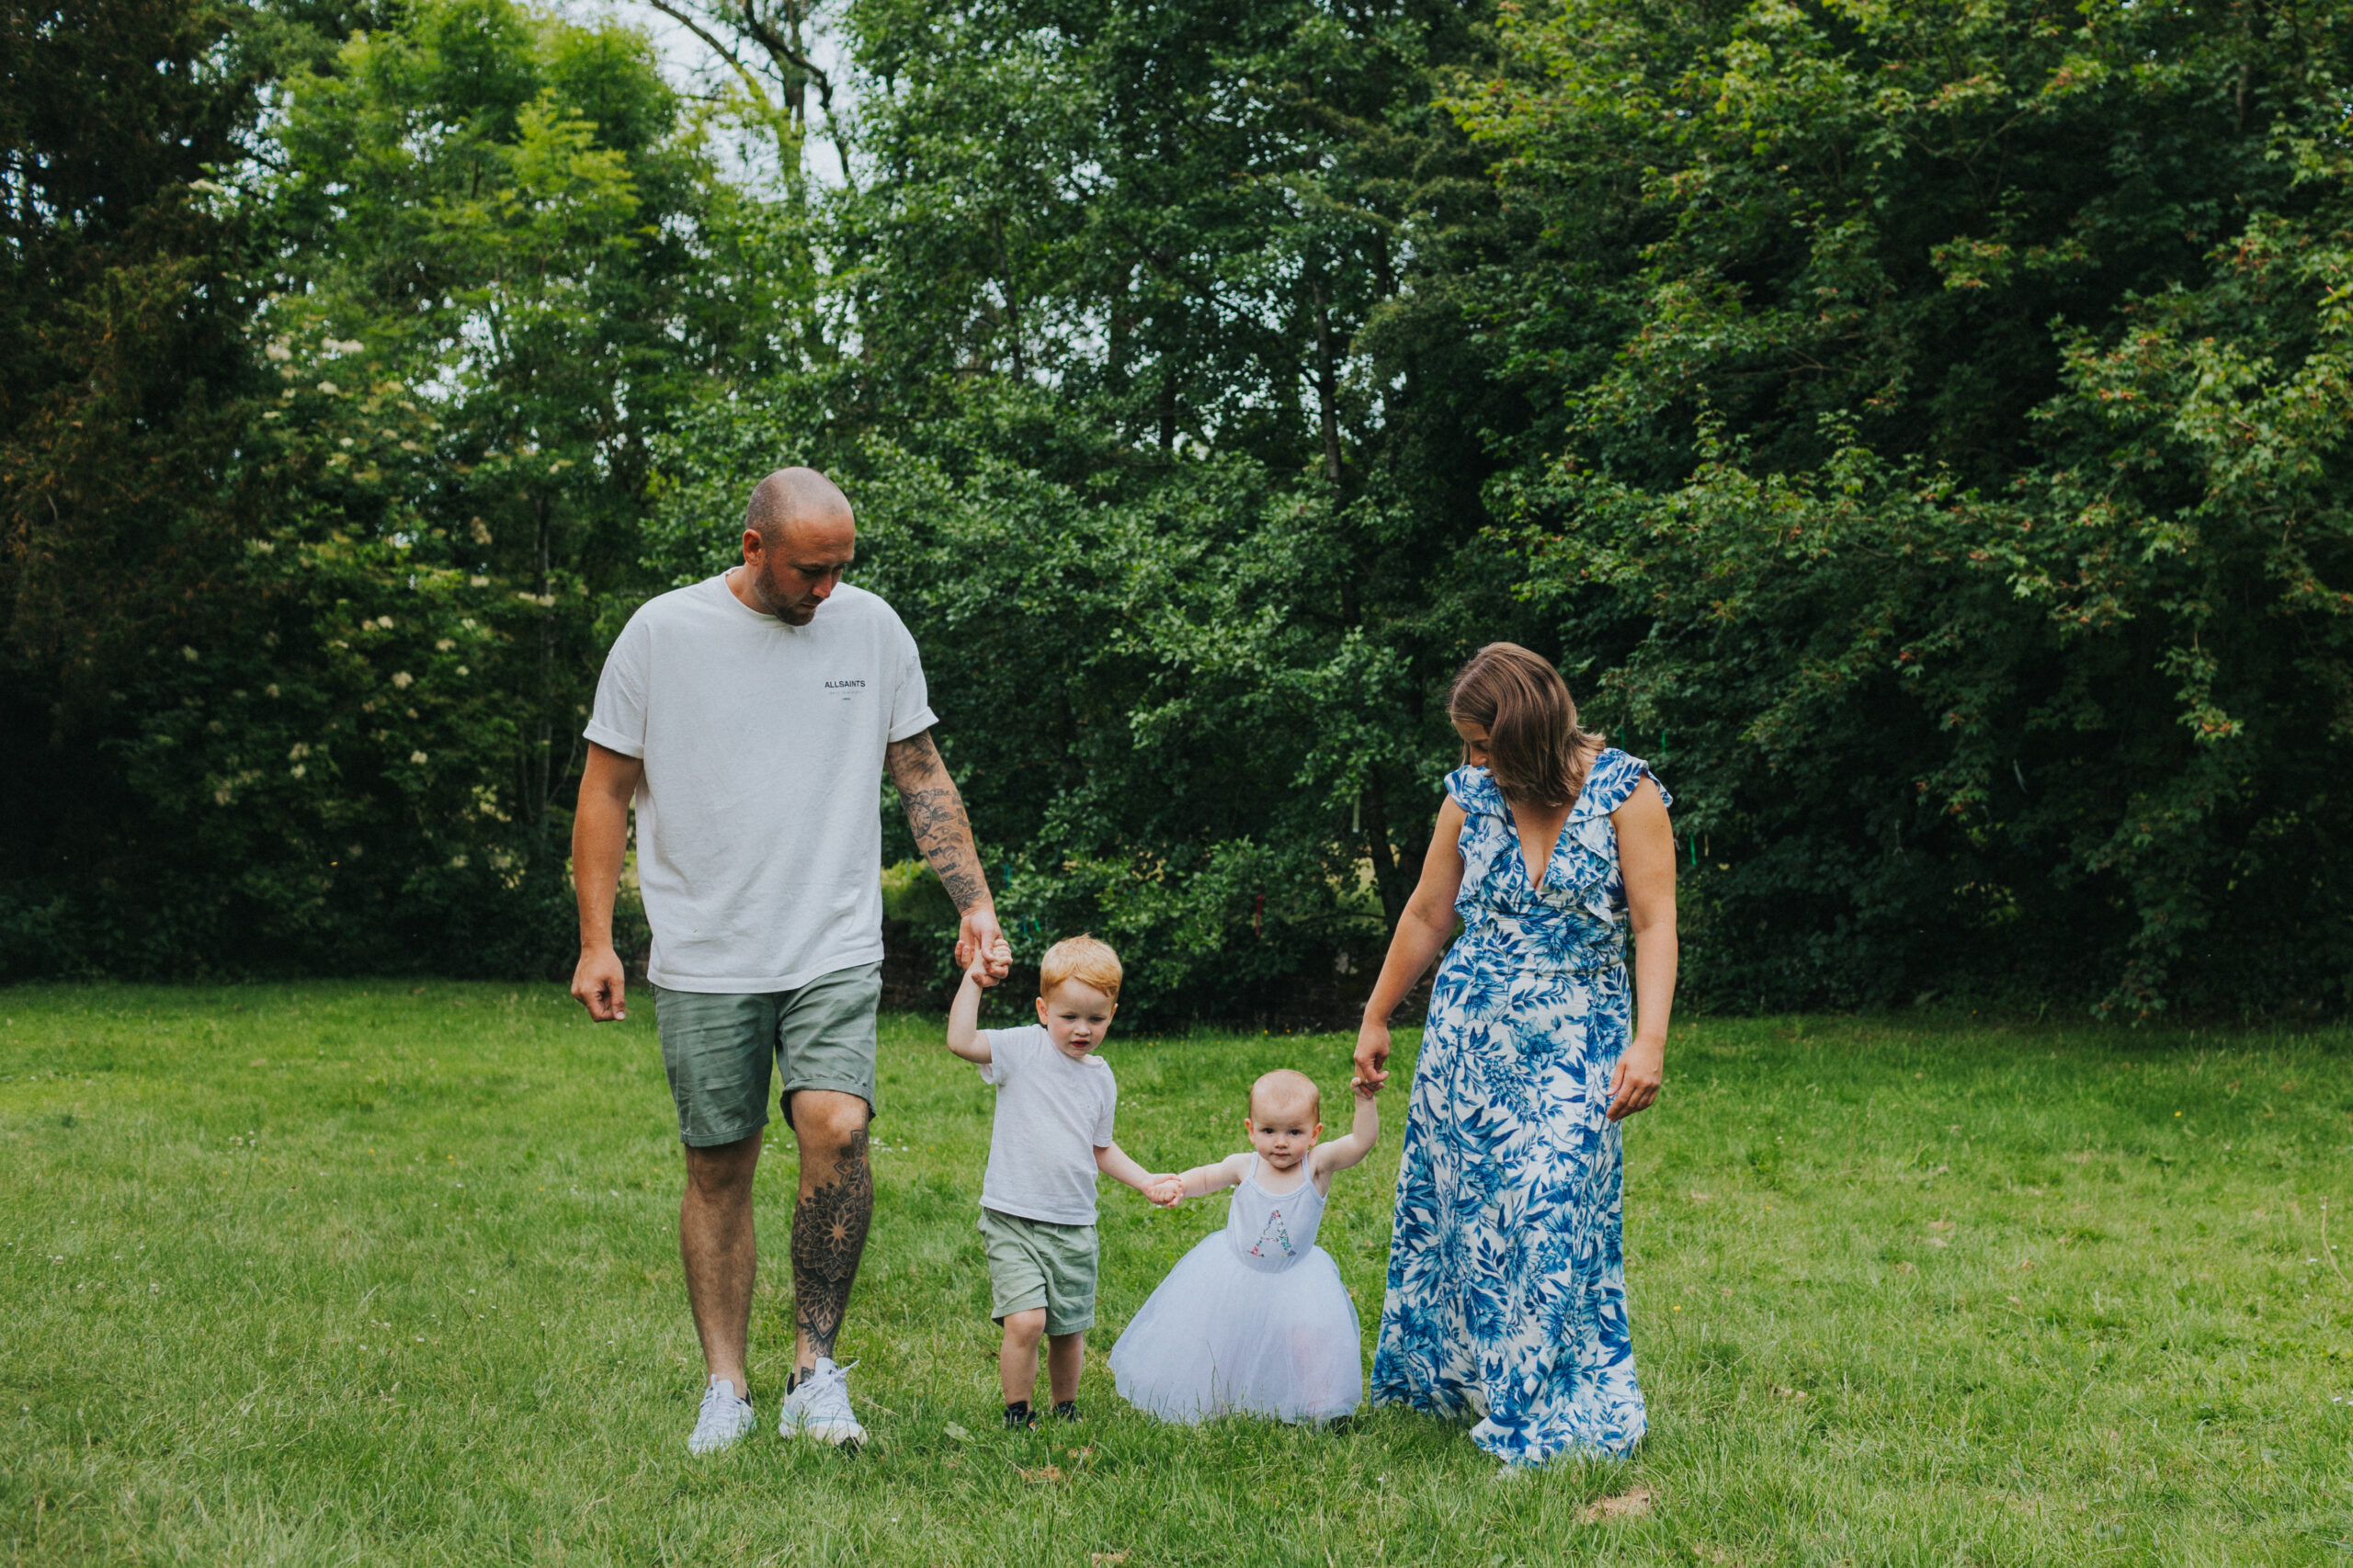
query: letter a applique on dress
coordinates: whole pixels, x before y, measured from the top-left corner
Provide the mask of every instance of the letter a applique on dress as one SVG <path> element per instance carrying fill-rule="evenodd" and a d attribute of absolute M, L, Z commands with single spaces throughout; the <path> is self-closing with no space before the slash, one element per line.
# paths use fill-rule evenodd
<path fill-rule="evenodd" d="M 1280 1256 L 1288 1257 L 1295 1255 L 1281 1209 L 1274 1209 L 1270 1214 L 1256 1242 L 1250 1250 L 1250 1256 L 1261 1257 L 1276 1256 L 1267 1250 L 1270 1241 L 1279 1250 Z"/>

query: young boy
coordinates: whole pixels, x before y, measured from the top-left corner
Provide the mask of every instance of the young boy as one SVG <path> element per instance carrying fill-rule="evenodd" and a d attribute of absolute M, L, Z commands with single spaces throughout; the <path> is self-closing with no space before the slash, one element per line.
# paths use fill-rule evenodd
<path fill-rule="evenodd" d="M 1109 1066 L 1095 1056 L 1116 1011 L 1123 971 L 1112 949 L 1086 935 L 1056 943 L 1041 959 L 1038 1025 L 988 1031 L 976 1028 L 981 990 L 994 983 L 984 959 L 1008 956 L 1004 950 L 974 959 L 950 1009 L 947 1042 L 952 1052 L 982 1066 L 982 1078 L 998 1090 L 980 1216 L 993 1290 L 993 1318 L 1003 1325 L 1000 1370 L 1007 1429 L 1030 1427 L 1040 1335 L 1051 1342 L 1047 1358 L 1053 1417 L 1074 1422 L 1087 1327 L 1092 1325 L 1097 1282 L 1096 1187 L 1098 1171 L 1141 1191 L 1170 1178 L 1147 1173 L 1112 1140 L 1118 1090 Z"/>

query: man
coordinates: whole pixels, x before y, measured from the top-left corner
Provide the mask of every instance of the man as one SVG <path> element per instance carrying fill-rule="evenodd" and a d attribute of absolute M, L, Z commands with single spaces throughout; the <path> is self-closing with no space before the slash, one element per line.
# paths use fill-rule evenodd
<path fill-rule="evenodd" d="M 574 857 L 582 945 L 572 990 L 597 1021 L 624 1017 L 624 973 L 610 939 L 611 911 L 635 803 L 640 886 L 654 939 L 648 971 L 687 1163 L 679 1235 L 689 1301 L 707 1366 L 707 1390 L 688 1448 L 699 1454 L 732 1446 L 755 1422 L 745 1365 L 756 1267 L 752 1194 L 772 1068 L 781 1071 L 781 1108 L 799 1148 L 800 1179 L 790 1246 L 797 1345 L 779 1429 L 848 1446 L 862 1438 L 834 1351 L 873 1208 L 866 1129 L 875 1110 L 875 1012 L 881 991 L 880 784 L 885 770 L 897 788 L 915 839 L 960 910 L 959 964 L 984 953 L 1001 973 L 999 929 L 961 798 L 927 732 L 935 722 L 915 644 L 886 602 L 841 581 L 857 542 L 854 517 L 843 493 L 815 470 L 788 467 L 758 483 L 745 513 L 740 566 L 643 605 L 618 638 L 599 679 L 574 826 Z"/>

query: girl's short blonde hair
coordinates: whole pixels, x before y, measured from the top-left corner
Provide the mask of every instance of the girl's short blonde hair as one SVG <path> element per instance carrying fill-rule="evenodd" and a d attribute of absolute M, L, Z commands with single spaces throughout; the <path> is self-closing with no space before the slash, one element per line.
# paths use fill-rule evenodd
<path fill-rule="evenodd" d="M 1074 980 L 1103 994 L 1108 999 L 1116 1002 L 1123 977 L 1121 963 L 1113 949 L 1086 933 L 1056 943 L 1047 950 L 1040 960 L 1040 996 L 1047 994 L 1066 981 Z"/>
<path fill-rule="evenodd" d="M 1295 1070 L 1277 1069 L 1265 1074 L 1253 1084 L 1248 1098 L 1249 1115 L 1254 1121 L 1259 1119 L 1262 1100 L 1269 1116 L 1297 1108 L 1303 1109 L 1308 1120 L 1321 1121 L 1320 1089 L 1313 1080 Z"/>

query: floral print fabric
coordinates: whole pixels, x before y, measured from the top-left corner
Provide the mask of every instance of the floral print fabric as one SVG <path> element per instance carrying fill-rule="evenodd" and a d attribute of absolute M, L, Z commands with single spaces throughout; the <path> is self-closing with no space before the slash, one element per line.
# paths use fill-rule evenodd
<path fill-rule="evenodd" d="M 1621 1242 L 1621 1133 L 1607 1118 L 1611 1074 L 1631 1037 L 1631 993 L 1625 960 L 1628 917 L 1611 812 L 1650 774 L 1643 761 L 1610 747 L 1596 758 L 1539 887 L 1531 883 L 1508 805 L 1484 768 L 1464 767 L 1448 776 L 1447 790 L 1467 816 L 1459 842 L 1466 870 L 1456 905 L 1466 929 L 1440 964 L 1410 1097 L 1371 1398 L 1448 1415 L 1476 1415 L 1473 1440 L 1509 1463 L 1540 1463 L 1564 1452 L 1624 1453 L 1646 1430 L 1628 1328 Z"/>

